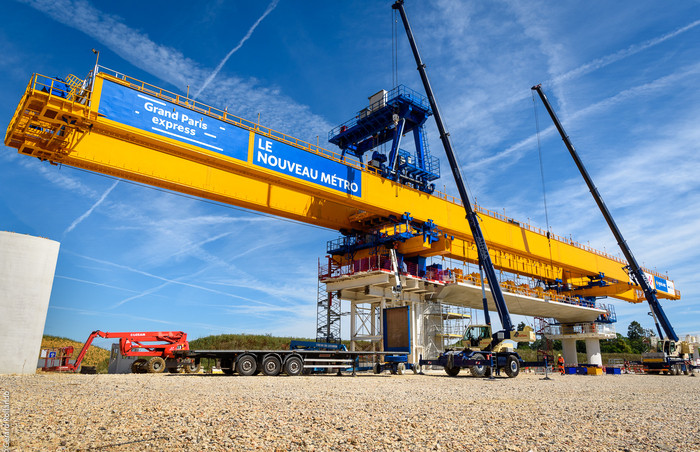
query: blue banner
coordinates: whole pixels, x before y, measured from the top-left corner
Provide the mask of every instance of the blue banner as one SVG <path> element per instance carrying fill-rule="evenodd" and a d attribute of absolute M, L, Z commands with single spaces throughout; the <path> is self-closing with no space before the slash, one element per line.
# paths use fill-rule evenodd
<path fill-rule="evenodd" d="M 177 140 L 247 162 L 250 132 L 233 125 L 204 115 L 107 80 L 103 80 L 103 84 L 98 111 L 108 119 L 149 132 Z"/>
<path fill-rule="evenodd" d="M 316 154 L 308 152 L 287 144 L 275 141 L 256 133 L 253 146 L 253 164 L 262 167 L 293 177 L 355 196 L 361 197 L 361 171 Z"/>
<path fill-rule="evenodd" d="M 666 280 L 657 276 L 654 276 L 655 287 L 657 291 L 661 291 L 665 293 L 671 293 L 671 291 L 670 291 Z"/>

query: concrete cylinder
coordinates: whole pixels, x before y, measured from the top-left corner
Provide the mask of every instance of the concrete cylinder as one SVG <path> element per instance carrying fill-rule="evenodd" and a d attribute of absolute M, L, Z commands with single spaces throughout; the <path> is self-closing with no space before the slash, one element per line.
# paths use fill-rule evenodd
<path fill-rule="evenodd" d="M 592 365 L 602 366 L 602 358 L 600 346 L 600 340 L 596 338 L 588 338 L 585 340 L 586 344 L 586 350 L 588 363 Z"/>
<path fill-rule="evenodd" d="M 9 232 L 0 231 L 0 345 L 0 374 L 32 374 L 36 371 L 47 312 L 53 283 L 59 248 L 59 242 L 37 237 Z"/>
<path fill-rule="evenodd" d="M 563 357 L 567 366 L 573 367 L 578 366 L 578 360 L 576 348 L 576 339 L 562 339 L 562 345 Z"/>

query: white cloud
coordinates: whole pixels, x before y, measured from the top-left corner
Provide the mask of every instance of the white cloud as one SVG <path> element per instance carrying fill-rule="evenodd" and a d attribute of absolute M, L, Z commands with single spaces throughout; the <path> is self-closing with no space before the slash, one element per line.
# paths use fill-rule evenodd
<path fill-rule="evenodd" d="M 211 71 L 203 68 L 196 62 L 175 49 L 157 44 L 146 35 L 123 24 L 121 18 L 104 13 L 83 0 L 21 0 L 66 26 L 82 31 L 137 67 L 185 91 L 188 85 L 193 88 L 203 86 Z M 255 118 L 259 112 L 262 124 L 273 124 L 274 128 L 283 132 L 293 131 L 294 135 L 306 141 L 312 141 L 320 130 L 328 130 L 332 127 L 322 118 L 312 113 L 308 106 L 296 103 L 274 87 L 263 86 L 257 80 L 230 75 L 220 76 L 214 85 L 205 92 L 204 100 L 219 108 L 236 106 L 230 113 L 246 118 Z"/>

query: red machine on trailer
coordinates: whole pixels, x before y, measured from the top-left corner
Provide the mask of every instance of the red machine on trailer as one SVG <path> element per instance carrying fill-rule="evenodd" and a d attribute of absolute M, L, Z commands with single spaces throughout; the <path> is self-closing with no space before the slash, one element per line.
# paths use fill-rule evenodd
<path fill-rule="evenodd" d="M 63 359 L 59 366 L 43 368 L 49 371 L 63 371 L 74 372 L 78 370 L 87 351 L 96 337 L 107 338 L 119 338 L 119 350 L 122 355 L 142 357 L 132 363 L 131 371 L 135 373 L 159 373 L 167 369 L 172 372 L 178 372 L 197 373 L 200 368 L 199 360 L 182 358 L 176 358 L 173 352 L 177 350 L 189 350 L 186 333 L 180 331 L 174 332 L 103 332 L 98 330 L 91 333 L 72 365 L 68 359 Z M 72 346 L 70 352 L 65 358 L 69 358 L 72 353 Z"/>

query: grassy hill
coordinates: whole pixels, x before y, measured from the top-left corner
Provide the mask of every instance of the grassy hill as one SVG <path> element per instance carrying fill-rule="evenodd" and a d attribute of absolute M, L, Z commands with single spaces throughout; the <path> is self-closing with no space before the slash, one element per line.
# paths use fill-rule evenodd
<path fill-rule="evenodd" d="M 316 339 L 292 337 L 280 337 L 268 335 L 232 334 L 224 334 L 220 335 L 213 335 L 200 338 L 189 341 L 190 349 L 195 350 L 268 350 L 285 350 L 289 348 L 289 344 L 292 340 L 309 341 L 314 342 Z M 355 344 L 357 350 L 369 349 L 371 345 L 369 342 L 359 341 Z M 350 341 L 342 341 L 349 349 Z"/>
<path fill-rule="evenodd" d="M 81 365 L 90 366 L 96 366 L 98 373 L 106 373 L 109 361 L 110 351 L 93 345 L 88 349 Z M 44 335 L 42 339 L 41 349 L 49 348 L 64 347 L 70 346 L 74 347 L 73 358 L 77 357 L 84 344 L 64 337 L 55 337 L 57 336 Z"/>
<path fill-rule="evenodd" d="M 228 349 L 235 350 L 284 350 L 289 348 L 290 341 L 295 340 L 312 341 L 315 339 L 286 337 L 279 337 L 268 335 L 228 334 L 207 336 L 189 341 L 190 349 L 207 350 L 224 350 Z"/>

